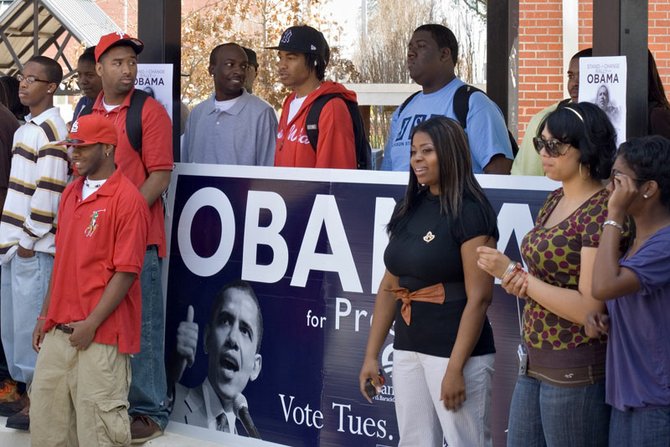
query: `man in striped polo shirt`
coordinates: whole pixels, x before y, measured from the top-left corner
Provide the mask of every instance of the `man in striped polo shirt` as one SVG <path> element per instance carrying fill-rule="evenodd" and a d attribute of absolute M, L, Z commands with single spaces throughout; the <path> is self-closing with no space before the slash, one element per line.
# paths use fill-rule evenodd
<path fill-rule="evenodd" d="M 65 138 L 67 131 L 58 109 L 53 106 L 53 97 L 63 77 L 61 66 L 55 60 L 42 56 L 35 56 L 26 63 L 17 78 L 20 82 L 19 95 L 21 103 L 31 109 L 25 123 L 14 134 L 9 186 L 0 224 L 0 263 L 2 267 L 0 297 L 0 331 L 10 373 L 15 381 L 28 385 L 32 380 L 37 353 L 32 350 L 32 329 L 39 314 L 51 274 L 55 249 L 54 236 L 56 229 L 56 217 L 60 196 L 65 187 L 68 177 L 68 160 L 66 148 L 55 143 Z M 0 415 L 10 415 L 7 422 L 7 427 L 27 430 L 29 425 L 29 401 L 26 395 L 19 402 L 0 404 Z"/>

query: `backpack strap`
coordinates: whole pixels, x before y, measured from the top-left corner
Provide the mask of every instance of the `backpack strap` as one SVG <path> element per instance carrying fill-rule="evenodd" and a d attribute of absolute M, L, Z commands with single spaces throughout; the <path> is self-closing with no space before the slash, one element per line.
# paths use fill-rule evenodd
<path fill-rule="evenodd" d="M 336 97 L 341 97 L 341 95 L 334 93 L 318 96 L 312 104 L 307 114 L 306 123 L 306 133 L 311 146 L 316 152 L 318 143 L 319 131 L 318 124 L 321 112 L 327 102 Z"/>
<path fill-rule="evenodd" d="M 331 93 L 316 98 L 308 110 L 305 127 L 308 139 L 314 151 L 316 152 L 319 136 L 319 131 L 318 124 L 321 112 L 326 103 L 334 98 L 340 98 L 346 105 L 352 121 L 352 127 L 354 135 L 354 139 L 357 167 L 359 169 L 371 169 L 371 149 L 366 135 L 362 118 L 356 102 L 348 100 L 342 95 L 338 93 Z"/>
<path fill-rule="evenodd" d="M 407 98 L 403 102 L 398 108 L 398 115 L 402 112 L 411 101 L 412 99 L 422 92 L 422 90 L 420 90 L 412 94 Z"/>
<path fill-rule="evenodd" d="M 356 156 L 357 169 L 372 169 L 372 152 L 366 132 L 363 119 L 357 102 L 345 100 L 349 113 L 351 117 L 354 135 L 354 140 Z"/>
<path fill-rule="evenodd" d="M 456 118 L 464 130 L 467 126 L 467 116 L 469 112 L 469 100 L 471 95 L 476 92 L 480 92 L 486 95 L 483 91 L 469 84 L 464 84 L 457 89 L 454 95 L 453 102 L 453 111 Z"/>
<path fill-rule="evenodd" d="M 141 157 L 142 147 L 142 111 L 144 104 L 149 96 L 147 93 L 141 90 L 135 89 L 132 94 L 130 104 L 126 116 L 126 131 L 128 139 L 132 147 Z"/>
<path fill-rule="evenodd" d="M 77 118 L 87 115 L 91 114 L 93 110 L 93 106 L 95 101 L 90 101 L 80 110 L 78 116 L 77 114 Z"/>
<path fill-rule="evenodd" d="M 476 87 L 468 84 L 464 84 L 457 89 L 454 95 L 453 102 L 453 110 L 457 120 L 465 131 L 467 124 L 467 116 L 469 112 L 469 100 L 471 95 L 476 92 L 479 92 L 488 97 L 486 93 Z M 505 122 L 505 128 L 507 132 L 512 152 L 513 157 L 515 157 L 519 150 L 516 140 L 507 127 Z"/>

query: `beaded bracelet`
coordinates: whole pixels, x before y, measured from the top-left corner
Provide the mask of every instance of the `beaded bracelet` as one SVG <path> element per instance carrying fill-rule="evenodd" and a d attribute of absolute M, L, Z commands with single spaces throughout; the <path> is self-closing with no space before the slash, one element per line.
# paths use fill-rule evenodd
<path fill-rule="evenodd" d="M 619 231 L 622 235 L 626 232 L 625 231 L 622 225 L 617 222 L 613 220 L 608 220 L 603 223 L 603 230 L 605 226 L 612 226 L 619 230 Z"/>

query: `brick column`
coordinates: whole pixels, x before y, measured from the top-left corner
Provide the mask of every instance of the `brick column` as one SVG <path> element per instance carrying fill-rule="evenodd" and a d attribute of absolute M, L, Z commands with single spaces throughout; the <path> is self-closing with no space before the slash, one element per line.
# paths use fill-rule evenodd
<path fill-rule="evenodd" d="M 538 112 L 549 105 L 562 99 L 562 93 L 565 76 L 563 72 L 562 49 L 563 42 L 562 35 L 562 0 L 520 0 L 519 5 L 519 72 L 518 87 L 519 141 L 523 138 L 528 121 Z"/>

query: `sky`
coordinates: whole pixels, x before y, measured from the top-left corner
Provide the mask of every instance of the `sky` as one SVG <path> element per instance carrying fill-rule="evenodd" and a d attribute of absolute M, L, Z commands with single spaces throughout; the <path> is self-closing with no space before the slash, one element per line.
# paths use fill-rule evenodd
<path fill-rule="evenodd" d="M 324 16 L 332 15 L 333 19 L 342 27 L 343 31 L 340 37 L 340 41 L 342 48 L 342 52 L 345 57 L 352 57 L 355 48 L 354 45 L 357 40 L 359 33 L 359 24 L 361 0 L 325 0 L 322 10 Z"/>

